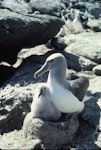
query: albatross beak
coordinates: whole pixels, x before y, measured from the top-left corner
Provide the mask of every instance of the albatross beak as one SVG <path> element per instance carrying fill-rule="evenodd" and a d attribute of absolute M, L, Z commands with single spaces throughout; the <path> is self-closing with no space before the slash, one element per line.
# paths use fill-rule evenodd
<path fill-rule="evenodd" d="M 48 71 L 48 65 L 46 61 L 41 68 L 37 71 L 34 73 L 34 78 L 38 78 L 40 75 Z"/>

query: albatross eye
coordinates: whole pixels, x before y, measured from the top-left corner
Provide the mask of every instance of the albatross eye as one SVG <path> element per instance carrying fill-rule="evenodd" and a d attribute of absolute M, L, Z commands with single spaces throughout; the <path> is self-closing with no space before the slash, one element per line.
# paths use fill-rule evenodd
<path fill-rule="evenodd" d="M 55 59 L 51 59 L 50 61 L 49 59 L 49 62 L 53 62 L 54 60 Z"/>
<path fill-rule="evenodd" d="M 48 89 L 45 87 L 44 90 L 45 91 Z"/>

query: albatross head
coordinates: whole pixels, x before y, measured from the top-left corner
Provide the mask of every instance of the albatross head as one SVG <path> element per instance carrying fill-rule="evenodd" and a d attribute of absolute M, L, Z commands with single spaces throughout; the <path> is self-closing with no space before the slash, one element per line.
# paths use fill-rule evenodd
<path fill-rule="evenodd" d="M 57 73 L 61 73 L 59 72 L 63 73 L 67 73 L 66 72 L 67 63 L 65 57 L 60 53 L 57 53 L 50 55 L 46 60 L 42 67 L 37 71 L 34 73 L 34 77 L 36 78 L 42 74 L 48 71 L 50 72 Z"/>

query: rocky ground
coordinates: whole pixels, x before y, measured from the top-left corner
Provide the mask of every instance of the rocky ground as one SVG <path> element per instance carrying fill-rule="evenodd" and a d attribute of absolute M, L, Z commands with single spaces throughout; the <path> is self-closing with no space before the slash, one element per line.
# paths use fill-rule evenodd
<path fill-rule="evenodd" d="M 63 148 L 64 149 L 75 149 L 79 150 L 83 149 L 86 150 L 91 149 L 97 150 L 101 149 L 101 41 L 101 2 L 99 1 L 79 1 L 77 0 L 68 2 L 64 0 L 54 2 L 54 6 L 49 0 L 50 3 L 47 3 L 47 9 L 44 2 L 44 5 L 37 6 L 36 0 L 24 1 L 16 1 L 11 5 L 11 0 L 9 4 L 5 1 L 0 1 L 0 11 L 2 12 L 2 16 L 0 12 L 0 22 L 2 22 L 2 31 L 0 35 L 0 41 L 2 45 L 0 48 L 1 53 L 2 52 L 1 47 L 6 55 L 2 55 L 1 61 L 7 60 L 7 54 L 8 56 L 8 61 L 0 63 L 0 70 L 1 74 L 0 81 L 0 149 L 45 149 L 49 149 L 49 145 L 51 145 L 50 149 L 55 147 L 55 149 Z M 68 136 L 66 137 L 63 132 L 59 133 L 59 131 L 56 133 L 59 139 L 54 135 L 54 139 L 57 145 L 52 146 L 52 142 L 47 139 L 48 146 L 44 147 L 45 146 L 41 138 L 33 139 L 32 127 L 27 130 L 31 129 L 30 137 L 29 135 L 26 139 L 22 128 L 24 119 L 26 115 L 30 112 L 30 105 L 32 101 L 34 93 L 36 88 L 40 82 L 45 82 L 47 79 L 47 74 L 42 75 L 38 79 L 34 79 L 33 75 L 35 71 L 39 69 L 49 55 L 58 52 L 62 53 L 66 58 L 68 67 L 67 72 L 67 78 L 69 78 L 69 74 L 73 73 L 79 76 L 83 76 L 88 77 L 89 81 L 89 87 L 86 94 L 84 98 L 85 104 L 85 108 L 83 112 L 75 119 L 71 118 L 71 125 L 68 119 L 68 127 L 72 127 L 68 131 Z M 69 33 L 63 37 L 59 37 L 56 39 L 52 39 L 51 44 L 45 42 L 54 37 L 59 30 L 63 23 L 60 18 L 59 13 L 61 9 L 66 9 L 72 14 L 72 18 L 74 17 L 75 11 L 79 9 L 82 15 L 82 22 L 84 31 L 80 33 Z M 25 17 L 22 20 L 24 24 L 20 23 L 19 22 L 20 28 L 25 26 L 25 31 L 17 29 L 13 30 L 18 33 L 19 32 L 20 39 L 18 41 L 18 34 L 16 36 L 14 39 L 15 42 L 11 42 L 13 37 L 9 36 L 13 32 L 8 27 L 4 25 L 4 20 L 8 21 L 9 16 L 11 17 L 13 12 L 14 14 L 12 21 L 15 21 L 15 14 L 17 17 L 17 22 L 23 15 L 26 12 L 28 21 Z M 34 30 L 32 24 L 39 25 L 35 33 L 32 32 L 31 34 L 36 34 L 39 38 L 32 37 L 34 41 L 33 47 L 32 45 L 32 41 L 30 38 L 27 42 L 23 43 L 21 42 L 25 39 L 26 35 L 21 36 L 23 32 L 27 34 L 27 39 L 31 36 L 29 31 L 25 32 L 28 27 L 30 28 L 29 24 L 31 24 L 31 30 Z M 35 10 L 39 10 L 42 16 L 35 17 L 38 21 L 34 20 L 33 22 L 33 17 L 31 16 L 30 21 L 28 15 L 32 15 Z M 41 24 L 43 26 L 42 33 L 44 33 L 44 36 L 39 36 Z M 46 129 L 47 123 L 43 122 L 39 120 L 39 124 L 44 124 L 43 128 Z M 51 125 L 49 129 L 53 130 L 57 127 L 53 123 L 52 128 Z M 13 59 L 8 53 L 12 52 L 14 47 L 14 55 L 12 53 Z M 42 20 L 39 18 L 46 18 L 44 22 L 38 23 Z M 51 33 L 52 29 L 58 24 L 58 28 L 55 27 L 54 32 Z M 49 37 L 45 30 L 46 26 L 49 34 Z M 64 140 L 59 141 L 64 134 Z M 4 11 L 9 11 L 10 14 L 7 16 L 7 13 Z M 22 8 L 21 2 L 26 6 Z M 3 39 L 3 37 L 6 33 L 6 39 Z M 69 136 L 73 136 L 69 142 Z M 18 61 L 13 60 L 14 56 Z M 72 135 L 71 131 L 73 129 L 74 134 Z M 6 19 L 4 19 L 4 15 L 6 15 Z M 9 38 L 8 44 L 7 42 L 8 36 Z M 44 42 L 40 39 L 44 38 Z M 16 44 L 18 49 L 16 51 Z M 67 143 L 65 142 L 67 137 Z M 9 51 L 11 46 L 11 51 Z M 30 127 L 32 125 L 29 123 Z M 42 129 L 41 133 L 43 134 Z"/>

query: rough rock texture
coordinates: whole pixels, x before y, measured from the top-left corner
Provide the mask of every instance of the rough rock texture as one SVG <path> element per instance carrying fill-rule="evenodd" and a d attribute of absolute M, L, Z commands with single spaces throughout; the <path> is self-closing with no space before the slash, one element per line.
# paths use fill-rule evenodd
<path fill-rule="evenodd" d="M 97 92 L 94 97 L 89 100 L 90 101 L 85 102 L 85 108 L 81 115 L 82 115 L 82 117 L 83 119 L 88 121 L 90 125 L 97 127 L 99 126 L 99 122 L 101 117 L 100 114 L 101 116 L 100 112 L 101 108 L 100 104 L 101 106 L 101 99 L 99 99 L 100 95 L 100 93 L 98 96 Z M 94 112 L 96 113 L 91 113 Z"/>
<path fill-rule="evenodd" d="M 0 39 L 0 48 L 11 48 L 18 45 L 22 45 L 22 47 L 27 47 L 34 46 L 39 44 L 44 43 L 48 40 L 55 36 L 57 32 L 58 32 L 60 28 L 63 24 L 62 23 L 57 17 L 53 17 L 48 15 L 39 15 L 35 16 L 35 15 L 28 17 L 30 16 L 15 13 L 8 10 L 2 9 L 4 10 L 0 10 L 0 14 L 2 17 L 0 21 L 1 22 L 0 25 L 1 26 L 0 28 L 1 32 L 0 37 L 2 40 Z M 5 35 L 5 39 L 4 37 Z M 13 39 L 13 43 L 12 41 Z"/>
<path fill-rule="evenodd" d="M 95 2 L 95 6 L 93 5 L 93 1 L 86 1 L 82 2 L 77 0 L 72 2 L 71 0 L 68 1 L 64 0 L 55 0 L 57 1 L 51 0 L 46 1 L 38 0 L 40 1 L 32 0 L 29 1 L 25 0 L 21 1 L 15 0 L 11 0 L 5 1 L 7 0 L 4 0 L 0 1 L 0 22 L 1 26 L 0 27 L 1 31 L 0 46 L 1 46 L 0 51 L 0 60 L 4 60 L 13 64 L 16 60 L 17 53 L 21 50 L 22 47 L 29 47 L 37 45 L 41 43 L 44 43 L 49 39 L 53 38 L 57 33 L 62 25 L 63 25 L 61 21 L 56 18 L 51 18 L 51 16 L 56 16 L 60 17 L 64 9 L 64 13 L 68 12 L 69 14 L 70 12 L 73 19 L 75 15 L 75 13 L 78 9 L 81 11 L 83 24 L 86 27 L 98 32 L 101 31 L 100 26 L 100 20 L 101 10 L 100 6 L 101 6 L 100 2 Z M 38 15 L 34 14 L 35 11 L 38 11 L 42 14 Z M 40 35 L 41 30 L 44 33 L 41 37 Z M 48 14 L 48 16 L 44 16 L 43 14 Z M 96 19 L 91 19 L 89 18 L 94 18 Z M 46 30 L 47 28 L 47 32 L 45 32 Z M 36 30 L 33 29 L 38 29 Z M 2 37 L 7 37 L 5 38 Z"/>
<path fill-rule="evenodd" d="M 67 47 L 64 52 L 62 52 L 67 59 L 68 68 L 71 69 L 76 70 L 74 71 L 88 70 L 88 71 L 92 70 L 92 68 L 96 66 L 96 63 L 84 57 L 81 57 L 81 52 L 80 55 L 75 55 L 74 52 L 67 53 L 69 52 L 68 49 L 69 51 L 69 47 Z"/>
<path fill-rule="evenodd" d="M 96 66 L 93 68 L 94 73 L 97 75 L 101 76 L 101 64 Z"/>
<path fill-rule="evenodd" d="M 68 36 L 68 38 L 66 38 L 66 43 L 68 43 L 68 47 L 66 49 L 67 52 L 71 51 L 74 54 L 83 56 L 97 63 L 101 63 L 101 45 L 100 38 L 101 40 L 101 35 L 100 33 L 96 33 L 96 34 L 92 32 L 89 33 L 88 31 L 88 33 L 84 32 L 85 33 L 82 33 L 78 35 L 78 34 L 74 36 L 73 34 Z"/>
<path fill-rule="evenodd" d="M 94 6 L 94 5 L 88 8 L 88 12 L 92 15 L 97 19 L 99 19 L 101 16 L 100 17 L 101 13 L 101 8 L 98 8 L 100 7 L 96 5 Z M 100 5 L 101 7 L 101 4 Z"/>
<path fill-rule="evenodd" d="M 43 0 L 30 0 L 29 4 L 32 10 L 32 11 L 36 11 L 36 10 L 41 12 L 39 13 L 52 15 L 59 16 L 60 16 L 61 9 L 62 10 L 66 8 L 66 7 L 64 3 L 60 0 L 54 0 L 56 1 L 52 0 L 47 0 L 49 1 L 45 0 L 44 1 L 44 2 L 43 4 Z"/>
<path fill-rule="evenodd" d="M 100 31 L 101 33 L 101 19 L 97 20 L 99 19 L 89 19 L 87 23 L 87 24 L 93 31 L 98 32 Z"/>
<path fill-rule="evenodd" d="M 1 2 L 1 7 L 9 9 L 14 12 L 18 13 L 27 14 L 32 14 L 36 11 L 38 11 L 42 14 L 47 14 L 51 15 L 60 16 L 61 9 L 62 10 L 66 8 L 64 1 L 60 0 L 47 0 L 49 1 L 45 0 L 46 1 L 38 0 L 31 0 L 27 1 L 25 0 L 21 1 L 15 0 L 7 0 L 9 1 L 3 0 L 3 2 Z"/>
<path fill-rule="evenodd" d="M 71 118 L 66 121 L 52 122 L 48 122 L 35 118 L 32 117 L 31 113 L 29 113 L 25 118 L 23 126 L 23 129 L 25 137 L 34 138 L 39 138 L 42 142 L 47 150 L 48 149 L 51 147 L 51 149 L 57 149 L 61 148 L 73 140 L 73 138 L 78 128 L 78 120 L 76 116 L 72 116 Z"/>
<path fill-rule="evenodd" d="M 26 149 L 26 150 L 29 149 L 44 149 L 44 148 L 40 140 L 38 139 L 32 139 L 24 138 L 24 135 L 22 130 L 20 131 L 15 130 L 7 134 L 6 133 L 2 136 L 0 136 L 0 149 L 23 149 L 21 150 Z M 11 140 L 8 140 L 9 139 Z"/>
<path fill-rule="evenodd" d="M 46 42 L 50 39 L 54 37 L 56 35 L 60 28 L 63 24 L 61 20 L 59 18 L 46 15 L 29 16 L 16 13 L 10 11 L 6 9 L 0 9 L 0 17 L 1 15 L 0 22 L 0 60 L 14 63 L 15 60 L 16 62 L 16 58 L 18 53 L 21 49 L 22 48 L 26 47 L 30 47 L 38 45 Z"/>
<path fill-rule="evenodd" d="M 6 133 L 2 136 L 0 136 L 0 148 L 3 149 L 11 149 L 9 148 L 16 149 L 50 149 L 51 146 L 51 149 L 55 149 L 64 148 L 67 144 L 67 143 L 72 141 L 73 137 L 74 137 L 79 125 L 78 120 L 76 116 L 72 116 L 72 118 L 67 121 L 57 122 L 47 122 L 39 119 L 33 118 L 32 117 L 29 112 L 29 114 L 25 117 L 23 128 L 23 129 L 19 131 L 16 130 L 7 134 Z M 8 139 L 9 137 L 9 141 Z"/>
<path fill-rule="evenodd" d="M 13 130 L 16 129 L 20 129 L 22 125 L 22 121 L 27 113 L 30 111 L 30 107 L 29 104 L 32 100 L 33 94 L 33 86 L 30 85 L 26 90 L 26 87 L 24 87 L 24 81 L 22 81 L 22 84 L 17 84 L 14 86 L 9 84 L 5 87 L 7 88 L 1 89 L 2 92 L 0 94 L 0 133 L 8 132 Z"/>

